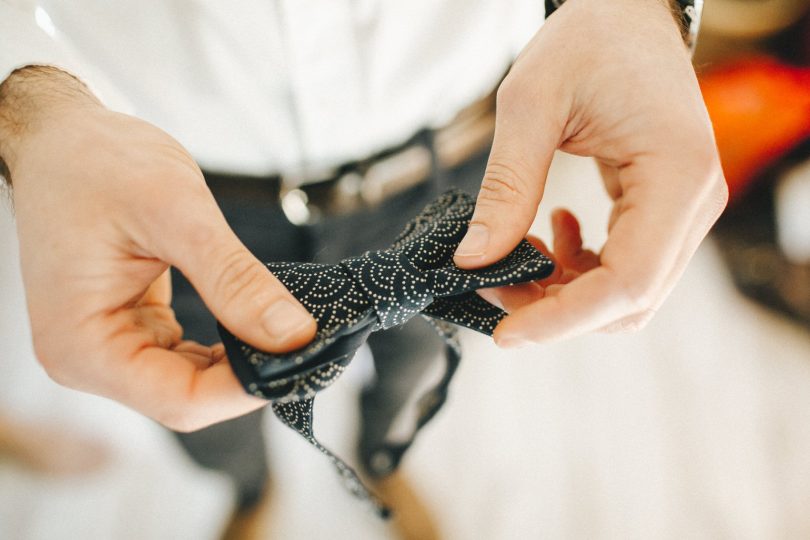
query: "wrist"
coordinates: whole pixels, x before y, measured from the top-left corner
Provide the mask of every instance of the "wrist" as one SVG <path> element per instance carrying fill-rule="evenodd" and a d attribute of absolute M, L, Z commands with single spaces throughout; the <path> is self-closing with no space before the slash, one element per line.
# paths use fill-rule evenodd
<path fill-rule="evenodd" d="M 584 3 L 592 2 L 590 8 L 595 9 L 610 7 L 620 11 L 624 17 L 634 20 L 639 23 L 648 23 L 650 15 L 654 13 L 670 27 L 678 32 L 682 40 L 693 53 L 694 51 L 703 4 L 703 0 L 610 0 L 606 2 L 602 0 L 545 0 L 545 13 L 546 19 L 565 4 Z"/>
<path fill-rule="evenodd" d="M 56 126 L 65 115 L 79 111 L 104 108 L 100 102 L 84 84 L 71 75 L 54 67 L 40 66 L 29 66 L 15 70 L 0 86 L 0 172 L 10 184 L 14 165 L 29 140 L 39 132 Z"/>

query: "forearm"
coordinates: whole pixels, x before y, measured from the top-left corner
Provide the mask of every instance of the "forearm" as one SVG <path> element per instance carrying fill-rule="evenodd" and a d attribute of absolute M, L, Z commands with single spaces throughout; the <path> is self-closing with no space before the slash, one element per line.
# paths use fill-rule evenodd
<path fill-rule="evenodd" d="M 10 184 L 14 164 L 25 139 L 45 126 L 61 112 L 89 107 L 98 107 L 102 105 L 85 85 L 71 75 L 56 68 L 44 66 L 29 66 L 15 71 L 0 85 L 0 172 Z"/>

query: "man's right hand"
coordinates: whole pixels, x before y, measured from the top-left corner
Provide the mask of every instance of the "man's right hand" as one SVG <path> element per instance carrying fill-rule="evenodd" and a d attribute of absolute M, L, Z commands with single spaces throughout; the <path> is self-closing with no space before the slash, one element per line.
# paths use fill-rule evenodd
<path fill-rule="evenodd" d="M 231 370 L 220 345 L 210 347 L 182 340 L 182 331 L 170 307 L 169 265 L 175 266 L 191 281 L 215 316 L 238 337 L 267 351 L 281 352 L 298 348 L 312 339 L 317 328 L 314 319 L 261 263 L 247 251 L 227 225 L 203 179 L 200 169 L 182 146 L 163 131 L 143 121 L 107 110 L 75 78 L 54 68 L 30 67 L 15 71 L 0 87 L 0 155 L 7 165 L 17 219 L 22 269 L 36 354 L 50 376 L 60 384 L 115 399 L 177 430 L 192 430 L 251 411 L 267 403 L 244 392 Z"/>

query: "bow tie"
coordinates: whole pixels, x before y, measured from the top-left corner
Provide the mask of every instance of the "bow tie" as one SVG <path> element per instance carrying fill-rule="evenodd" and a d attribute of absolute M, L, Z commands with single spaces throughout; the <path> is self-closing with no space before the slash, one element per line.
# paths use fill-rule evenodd
<path fill-rule="evenodd" d="M 268 263 L 267 267 L 315 317 L 318 328 L 314 341 L 300 350 L 284 354 L 274 354 L 261 351 L 241 341 L 220 324 L 219 329 L 230 363 L 237 377 L 248 392 L 272 402 L 272 410 L 279 419 L 300 434 L 330 459 L 349 490 L 360 499 L 371 504 L 381 516 L 389 513 L 375 496 L 368 491 L 351 468 L 317 441 L 313 433 L 312 411 L 315 395 L 337 379 L 372 332 L 393 328 L 420 314 L 430 322 L 446 343 L 446 368 L 441 382 L 419 400 L 419 415 L 413 435 L 404 443 L 388 445 L 375 454 L 379 475 L 393 471 L 421 427 L 434 416 L 446 399 L 447 388 L 460 359 L 460 348 L 454 325 L 459 325 L 490 335 L 505 313 L 476 294 L 477 289 L 522 283 L 547 277 L 553 270 L 553 263 L 525 240 L 504 258 L 491 266 L 474 270 L 462 270 L 453 264 L 453 253 L 465 234 L 474 209 L 474 198 L 454 189 L 439 197 L 411 221 L 389 249 L 366 253 L 332 265 L 307 263 Z"/>

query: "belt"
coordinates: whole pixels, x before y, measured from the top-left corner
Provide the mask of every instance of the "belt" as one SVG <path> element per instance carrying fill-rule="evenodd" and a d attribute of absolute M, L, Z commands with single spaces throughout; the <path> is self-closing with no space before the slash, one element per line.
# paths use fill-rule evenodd
<path fill-rule="evenodd" d="M 275 175 L 263 178 L 214 174 L 206 173 L 206 181 L 215 196 L 267 197 L 268 194 L 278 201 L 290 222 L 297 225 L 313 224 L 326 217 L 350 214 L 377 206 L 384 201 L 436 177 L 438 171 L 456 167 L 488 147 L 492 140 L 495 122 L 495 92 L 462 110 L 447 124 L 439 128 L 422 130 L 403 143 L 363 159 L 344 164 L 316 178 L 287 175 Z"/>

